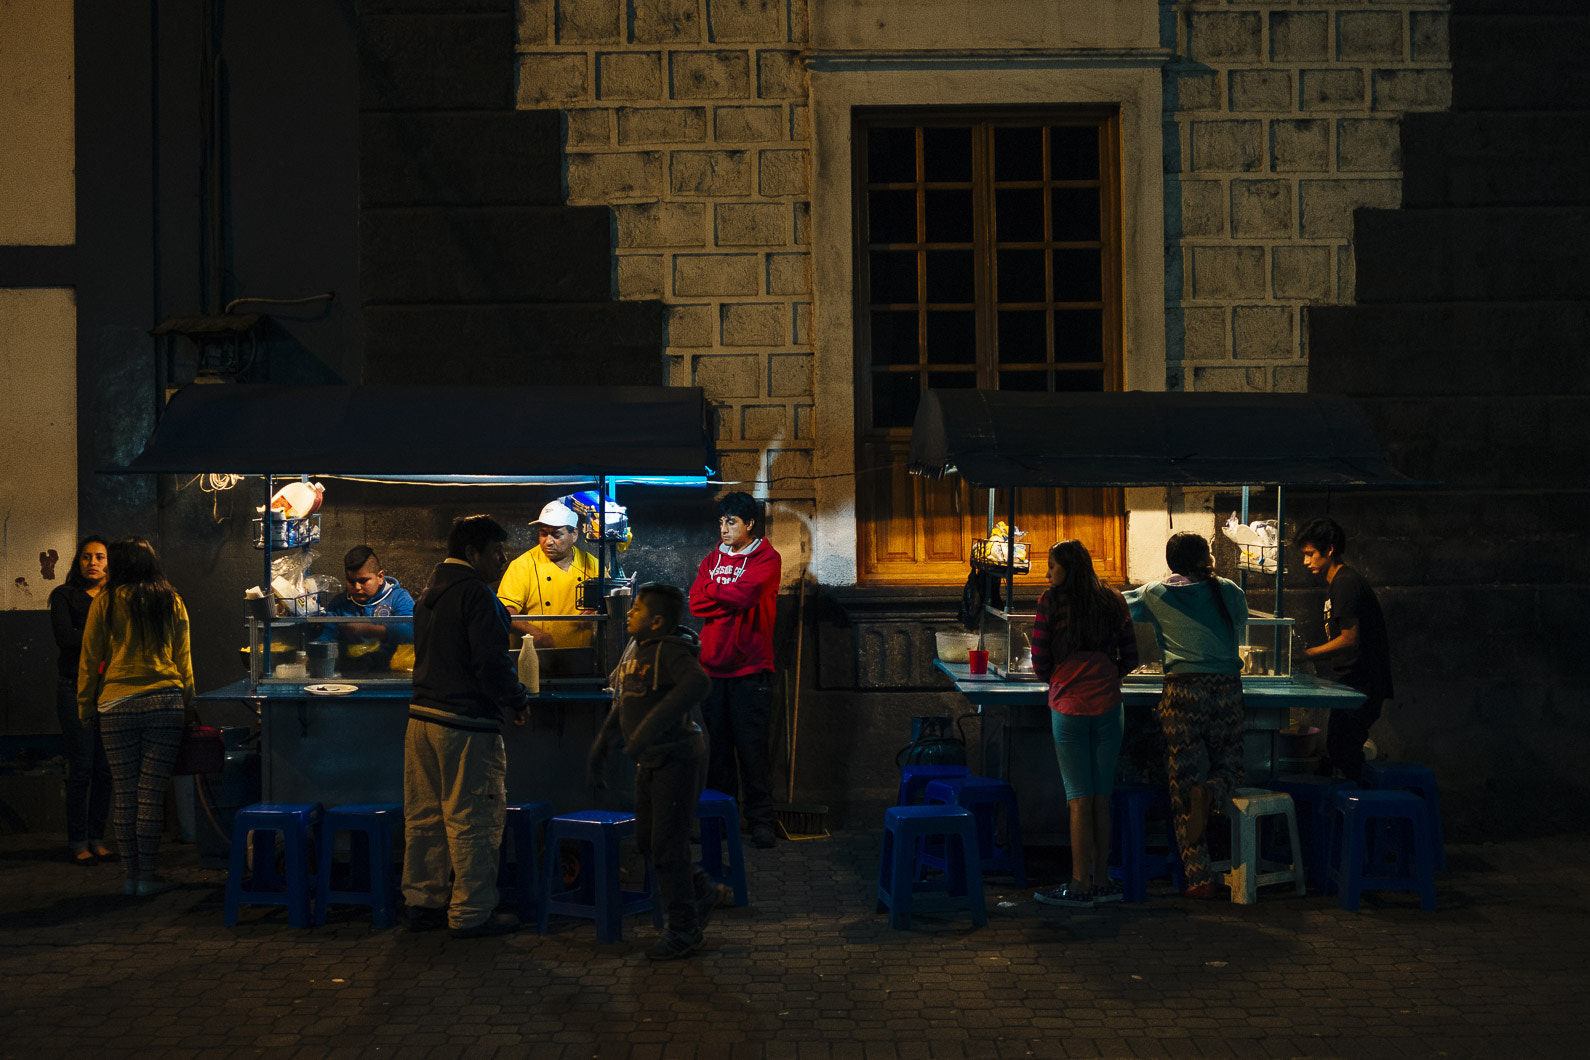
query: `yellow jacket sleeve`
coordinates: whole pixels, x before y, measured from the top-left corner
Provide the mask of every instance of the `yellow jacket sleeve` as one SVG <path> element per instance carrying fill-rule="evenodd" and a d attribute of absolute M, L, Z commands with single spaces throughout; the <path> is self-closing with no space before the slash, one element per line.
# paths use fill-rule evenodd
<path fill-rule="evenodd" d="M 529 600 L 529 588 L 533 574 L 534 546 L 512 561 L 500 582 L 497 591 L 498 600 L 508 609 L 510 614 L 526 614 Z"/>
<path fill-rule="evenodd" d="M 77 689 L 78 712 L 80 720 L 87 721 L 96 713 L 100 680 L 100 667 L 109 657 L 109 631 L 105 616 L 112 590 L 107 590 L 96 597 L 86 618 L 83 643 L 79 658 Z"/>

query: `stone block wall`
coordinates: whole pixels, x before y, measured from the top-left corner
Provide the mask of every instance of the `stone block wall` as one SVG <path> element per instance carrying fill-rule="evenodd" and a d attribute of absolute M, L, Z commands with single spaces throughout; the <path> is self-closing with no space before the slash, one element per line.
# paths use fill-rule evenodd
<path fill-rule="evenodd" d="M 1410 111 L 1446 110 L 1452 97 L 1447 34 L 1449 4 L 1444 0 L 1190 0 L 1176 5 L 1176 61 L 1166 70 L 1166 190 L 1168 381 L 1171 389 L 1301 391 L 1307 388 L 1306 307 L 1354 301 L 1353 211 L 1360 206 L 1396 208 L 1402 201 L 1399 118 Z"/>
<path fill-rule="evenodd" d="M 716 407 L 722 476 L 799 513 L 811 510 L 812 380 L 806 78 L 799 54 L 807 38 L 806 8 L 799 0 L 518 0 L 518 108 L 564 112 L 567 203 L 612 206 L 616 220 L 616 285 L 620 299 L 659 299 L 667 306 L 667 351 L 671 384 L 702 386 Z M 789 550 L 800 539 L 775 516 L 769 520 L 789 576 L 799 571 Z"/>

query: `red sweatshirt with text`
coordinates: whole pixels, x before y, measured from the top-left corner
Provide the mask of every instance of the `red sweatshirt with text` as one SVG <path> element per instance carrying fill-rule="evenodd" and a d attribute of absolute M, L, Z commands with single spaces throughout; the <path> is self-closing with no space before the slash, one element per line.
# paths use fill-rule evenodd
<path fill-rule="evenodd" d="M 733 553 L 723 544 L 703 558 L 688 596 L 691 613 L 702 620 L 700 663 L 710 676 L 726 678 L 773 670 L 773 634 L 782 558 L 765 538 L 758 538 L 743 552 Z"/>

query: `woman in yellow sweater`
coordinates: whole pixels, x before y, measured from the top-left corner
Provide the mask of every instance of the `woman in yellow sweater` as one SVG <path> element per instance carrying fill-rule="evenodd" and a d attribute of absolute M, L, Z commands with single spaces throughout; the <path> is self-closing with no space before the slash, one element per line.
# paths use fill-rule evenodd
<path fill-rule="evenodd" d="M 96 597 L 86 622 L 78 674 L 77 696 L 79 716 L 85 720 L 97 714 L 113 778 L 113 820 L 126 875 L 121 893 L 149 897 L 175 885 L 156 876 L 156 861 L 163 822 L 165 791 L 178 752 L 186 711 L 194 697 L 188 617 L 181 598 L 166 579 L 153 548 L 143 538 L 129 538 L 109 546 L 110 590 Z"/>

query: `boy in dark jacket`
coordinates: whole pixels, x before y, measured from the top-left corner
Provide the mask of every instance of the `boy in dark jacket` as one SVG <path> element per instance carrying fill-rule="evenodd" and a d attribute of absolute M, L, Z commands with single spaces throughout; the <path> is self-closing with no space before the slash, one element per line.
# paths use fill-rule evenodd
<path fill-rule="evenodd" d="M 484 515 L 456 519 L 448 539 L 448 558 L 436 567 L 414 613 L 416 662 L 405 744 L 404 771 L 405 848 L 402 885 L 410 930 L 437 928 L 447 921 L 455 939 L 504 934 L 517 928 L 517 921 L 493 913 L 498 901 L 496 874 L 506 806 L 506 758 L 501 731 L 504 712 L 523 712 L 529 699 L 509 656 L 509 618 L 492 589 L 507 567 L 505 529 Z"/>
<path fill-rule="evenodd" d="M 608 750 L 621 735 L 626 753 L 637 762 L 635 789 L 637 843 L 643 856 L 652 861 L 668 922 L 663 934 L 646 953 L 651 959 L 678 959 L 697 951 L 703 940 L 703 928 L 712 910 L 730 895 L 727 888 L 714 882 L 690 858 L 689 835 L 703 787 L 706 759 L 705 739 L 692 716 L 711 685 L 697 658 L 699 643 L 692 632 L 678 625 L 684 610 L 684 594 L 674 586 L 649 582 L 639 587 L 626 626 L 632 638 L 609 680 L 614 692 L 612 707 L 589 752 L 587 778 L 593 788 L 605 787 L 603 772 Z"/>

